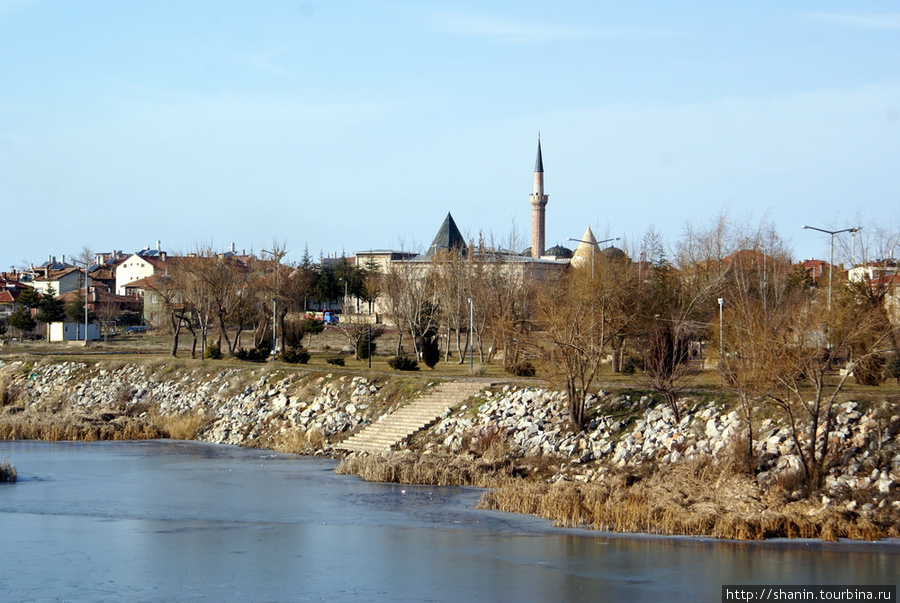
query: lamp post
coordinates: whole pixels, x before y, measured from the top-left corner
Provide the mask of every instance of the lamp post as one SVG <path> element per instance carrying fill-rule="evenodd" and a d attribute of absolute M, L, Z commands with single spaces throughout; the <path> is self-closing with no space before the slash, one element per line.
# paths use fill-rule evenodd
<path fill-rule="evenodd" d="M 274 252 L 262 249 L 261 252 L 271 254 L 275 260 L 275 267 L 274 271 L 275 275 L 275 291 L 272 299 L 273 309 L 273 326 L 272 343 L 271 358 L 273 363 L 275 362 L 277 353 L 276 349 L 277 345 L 277 304 L 279 267 L 281 255 Z"/>
<path fill-rule="evenodd" d="M 718 299 L 719 312 L 720 324 L 720 369 L 724 363 L 724 331 L 723 314 L 724 298 L 720 297 Z"/>
<path fill-rule="evenodd" d="M 827 308 L 830 313 L 832 306 L 833 275 L 834 267 L 834 235 L 846 232 L 855 233 L 862 229 L 859 227 L 847 228 L 833 231 L 806 225 L 802 225 L 801 228 L 814 230 L 831 235 L 830 236 L 830 250 L 829 273 L 829 284 L 827 300 Z"/>
<path fill-rule="evenodd" d="M 613 237 L 615 238 L 610 238 L 599 241 L 590 241 L 581 239 L 573 238 L 568 238 L 569 241 L 584 243 L 595 246 L 597 251 L 599 250 L 599 246 L 604 243 L 620 240 L 620 237 Z M 594 277 L 594 257 L 596 251 L 592 250 L 591 257 L 591 269 L 592 281 Z"/>
<path fill-rule="evenodd" d="M 87 347 L 88 337 L 88 281 L 87 283 L 88 275 L 88 269 L 89 267 L 87 263 L 73 258 L 74 263 L 82 264 L 84 267 L 84 330 L 84 346 Z"/>
<path fill-rule="evenodd" d="M 474 318 L 473 297 L 468 297 L 469 313 L 469 331 L 470 365 L 470 374 L 474 369 Z M 449 347 L 449 338 L 448 340 L 448 349 Z"/>

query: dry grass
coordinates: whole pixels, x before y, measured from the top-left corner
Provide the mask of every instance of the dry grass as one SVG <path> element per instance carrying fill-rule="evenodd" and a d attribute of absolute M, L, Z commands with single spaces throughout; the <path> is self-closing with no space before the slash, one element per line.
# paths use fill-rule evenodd
<path fill-rule="evenodd" d="M 478 506 L 482 508 L 532 514 L 550 519 L 562 526 L 575 526 L 608 531 L 697 536 L 739 540 L 758 540 L 777 537 L 834 540 L 841 538 L 872 540 L 900 535 L 900 524 L 895 512 L 885 511 L 867 516 L 823 505 L 818 507 L 808 501 L 783 504 L 776 495 L 763 493 L 752 479 L 728 466 L 716 465 L 708 461 L 694 461 L 663 468 L 648 477 L 634 481 L 634 474 L 614 475 L 600 483 L 576 484 L 569 482 L 554 484 L 512 481 L 484 495 Z"/>
<path fill-rule="evenodd" d="M 153 439 L 167 437 L 165 433 L 144 419 L 113 413 L 80 414 L 72 412 L 46 413 L 29 409 L 22 411 L 16 407 L 12 407 L 0 416 L 0 439 L 23 439 L 53 441 L 88 441 Z"/>
<path fill-rule="evenodd" d="M 0 482 L 17 482 L 17 472 L 15 468 L 8 459 L 0 462 Z"/>
<path fill-rule="evenodd" d="M 298 454 L 314 454 L 319 451 L 324 447 L 326 440 L 325 435 L 320 428 L 313 428 L 305 432 L 297 427 L 292 429 L 275 434 L 267 445 L 279 452 Z"/>
<path fill-rule="evenodd" d="M 201 410 L 191 412 L 183 413 L 175 415 L 165 415 L 154 412 L 149 414 L 148 419 L 150 424 L 161 433 L 166 435 L 160 436 L 178 440 L 194 440 L 201 431 L 209 425 L 209 418 L 205 412 Z"/>
<path fill-rule="evenodd" d="M 730 463 L 717 464 L 708 460 L 610 473 L 603 481 L 584 483 L 561 482 L 553 485 L 544 480 L 515 477 L 531 472 L 507 457 L 490 460 L 468 456 L 421 455 L 408 451 L 385 456 L 352 455 L 344 459 L 335 472 L 356 475 L 368 481 L 428 485 L 461 485 L 495 488 L 484 494 L 479 504 L 480 508 L 536 515 L 554 521 L 557 525 L 619 532 L 698 536 L 738 540 L 759 540 L 771 538 L 803 538 L 872 540 L 900 536 L 900 514 L 890 506 L 865 515 L 826 505 L 817 506 L 809 501 L 787 502 L 782 491 L 763 492 L 752 477 Z"/>
<path fill-rule="evenodd" d="M 0 439 L 20 439 L 54 441 L 80 441 L 137 440 L 167 438 L 185 440 L 193 440 L 208 424 L 208 416 L 201 411 L 174 415 L 161 415 L 153 411 L 141 416 L 116 411 L 85 413 L 66 411 L 51 413 L 10 407 L 0 418 Z"/>
<path fill-rule="evenodd" d="M 22 386 L 20 382 L 12 381 L 3 378 L 0 382 L 0 407 L 5 407 L 13 405 L 17 402 L 22 392 Z"/>
<path fill-rule="evenodd" d="M 356 475 L 367 481 L 438 486 L 453 485 L 461 485 L 481 487 L 490 487 L 498 484 L 512 476 L 513 464 L 510 460 L 478 460 L 457 456 L 431 455 L 419 455 L 409 452 L 404 454 L 378 455 L 355 455 L 344 458 L 334 472 L 339 474 Z"/>

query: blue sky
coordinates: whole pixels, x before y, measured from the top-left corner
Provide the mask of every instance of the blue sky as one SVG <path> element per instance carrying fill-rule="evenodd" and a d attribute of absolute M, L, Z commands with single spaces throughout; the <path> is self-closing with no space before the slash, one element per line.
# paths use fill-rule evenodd
<path fill-rule="evenodd" d="M 208 245 L 258 251 L 280 241 L 297 260 L 307 245 L 312 256 L 377 248 L 420 249 L 428 244 L 449 210 L 465 235 L 505 241 L 517 230 L 525 247 L 537 133 L 541 131 L 546 181 L 548 246 L 581 236 L 588 225 L 600 236 L 620 236 L 634 245 L 650 226 L 674 243 L 688 223 L 706 225 L 723 211 L 738 222 L 772 221 L 792 246 L 795 258 L 827 256 L 827 237 L 798 228 L 805 223 L 827 228 L 872 225 L 897 231 L 900 215 L 900 7 L 896 3 L 776 2 L 458 2 L 333 0 L 302 2 L 0 0 L 0 198 L 4 228 L 0 258 L 3 268 L 80 251 L 136 250 L 160 240 L 168 251 L 183 252 Z"/>

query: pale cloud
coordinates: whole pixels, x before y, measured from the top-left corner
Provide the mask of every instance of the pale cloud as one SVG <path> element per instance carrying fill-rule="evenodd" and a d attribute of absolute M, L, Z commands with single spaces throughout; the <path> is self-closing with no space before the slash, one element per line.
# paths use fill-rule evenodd
<path fill-rule="evenodd" d="M 39 4 L 37 0 L 0 0 L 0 23 L 10 16 L 28 9 Z"/>
<path fill-rule="evenodd" d="M 248 60 L 249 64 L 254 68 L 260 71 L 288 79 L 296 79 L 295 74 L 277 64 L 274 59 L 285 54 L 282 52 L 271 52 L 252 55 Z"/>
<path fill-rule="evenodd" d="M 805 17 L 815 20 L 828 22 L 852 28 L 861 29 L 900 30 L 900 13 L 862 14 L 838 13 L 809 13 Z"/>
<path fill-rule="evenodd" d="M 533 23 L 525 21 L 470 14 L 445 12 L 431 14 L 430 19 L 435 27 L 445 32 L 462 35 L 492 38 L 505 43 L 539 43 L 557 41 L 595 39 L 644 39 L 676 36 L 673 32 L 653 29 L 618 27 L 607 28 L 551 25 Z"/>
<path fill-rule="evenodd" d="M 36 0 L 0 0 L 0 12 L 11 12 L 27 8 L 38 3 Z"/>

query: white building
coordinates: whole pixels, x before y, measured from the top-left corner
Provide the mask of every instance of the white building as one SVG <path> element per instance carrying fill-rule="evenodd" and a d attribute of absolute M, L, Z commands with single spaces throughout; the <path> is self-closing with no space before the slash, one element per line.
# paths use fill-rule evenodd
<path fill-rule="evenodd" d="M 48 274 L 36 277 L 32 280 L 31 284 L 35 290 L 42 294 L 46 294 L 51 288 L 56 296 L 83 288 L 84 273 L 81 269 L 74 267 L 69 267 L 61 270 L 48 270 Z M 91 279 L 87 276 L 87 286 L 91 287 Z"/>
<path fill-rule="evenodd" d="M 167 257 L 164 252 L 161 252 L 152 257 L 138 253 L 130 256 L 117 266 L 115 275 L 117 295 L 127 295 L 126 288 L 129 283 L 152 276 L 158 273 L 163 273 L 168 270 Z"/>
<path fill-rule="evenodd" d="M 48 331 L 48 338 L 50 342 L 75 341 L 84 341 L 85 324 L 74 322 L 57 322 L 50 323 Z M 100 327 L 99 323 L 95 322 L 87 324 L 87 341 L 100 340 Z"/>

